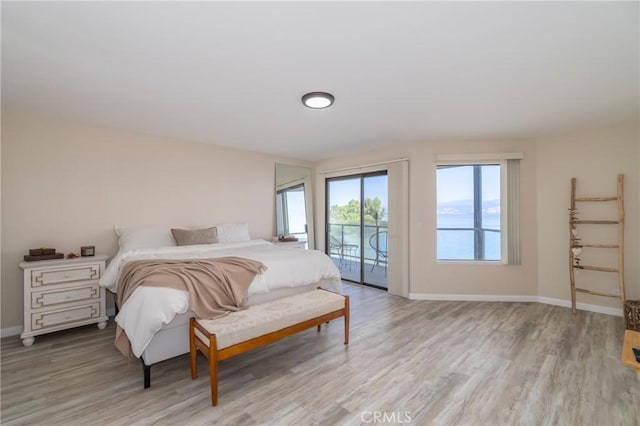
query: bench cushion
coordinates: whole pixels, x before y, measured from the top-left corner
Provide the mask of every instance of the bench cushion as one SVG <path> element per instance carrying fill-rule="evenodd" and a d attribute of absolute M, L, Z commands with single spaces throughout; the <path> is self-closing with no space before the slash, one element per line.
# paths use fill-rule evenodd
<path fill-rule="evenodd" d="M 345 308 L 345 296 L 323 290 L 314 290 L 308 292 L 252 306 L 247 309 L 229 314 L 223 317 L 214 319 L 199 319 L 196 321 L 210 333 L 216 335 L 217 349 L 222 349 L 305 321 Z M 208 346 L 209 342 L 208 337 L 203 336 L 199 329 L 194 329 L 196 336 Z"/>

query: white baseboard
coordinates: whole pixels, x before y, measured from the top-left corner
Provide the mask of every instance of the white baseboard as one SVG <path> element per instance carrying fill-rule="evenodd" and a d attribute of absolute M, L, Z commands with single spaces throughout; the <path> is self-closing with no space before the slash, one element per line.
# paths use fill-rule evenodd
<path fill-rule="evenodd" d="M 440 294 L 418 293 L 409 293 L 409 299 L 414 300 L 455 301 L 470 301 L 493 302 L 534 302 L 564 307 L 570 308 L 571 304 L 569 300 L 560 299 L 538 296 L 516 295 L 484 295 L 462 294 Z M 622 309 L 583 303 L 577 303 L 576 309 L 615 316 L 622 317 L 623 313 Z M 23 326 L 15 326 L 6 328 L 0 329 L 0 338 L 22 334 Z M 107 316 L 111 316 L 115 315 L 115 308 L 111 307 L 106 309 Z"/>
<path fill-rule="evenodd" d="M 15 326 L 13 327 L 9 327 L 1 329 L 0 330 L 0 338 L 2 338 L 12 336 L 19 335 L 22 333 L 23 327 L 21 326 Z"/>
<path fill-rule="evenodd" d="M 538 296 L 516 295 L 485 295 L 463 294 L 439 294 L 417 293 L 409 293 L 409 299 L 414 300 L 454 301 L 470 301 L 493 302 L 534 302 L 570 308 L 572 303 L 568 300 Z M 623 316 L 623 310 L 619 308 L 608 307 L 597 305 L 582 303 L 578 302 L 576 305 L 577 309 L 598 313 L 621 317 Z"/>
<path fill-rule="evenodd" d="M 516 295 L 485 295 L 463 294 L 436 294 L 414 293 L 410 293 L 409 299 L 416 300 L 426 300 L 449 301 L 472 301 L 495 302 L 538 302 L 538 296 Z"/>
<path fill-rule="evenodd" d="M 582 310 L 598 313 L 621 317 L 623 316 L 623 310 L 620 308 L 607 307 L 598 305 L 589 304 L 577 302 L 576 307 L 577 309 Z M 570 308 L 571 306 L 571 302 L 570 300 L 551 298 L 539 296 L 538 299 L 540 303 L 548 304 Z"/>

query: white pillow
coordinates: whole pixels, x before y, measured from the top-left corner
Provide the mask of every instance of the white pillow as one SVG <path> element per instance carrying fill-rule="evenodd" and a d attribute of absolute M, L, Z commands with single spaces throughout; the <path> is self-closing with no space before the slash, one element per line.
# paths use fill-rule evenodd
<path fill-rule="evenodd" d="M 242 241 L 251 241 L 251 237 L 249 234 L 249 223 L 224 223 L 219 225 L 202 225 L 192 227 L 191 229 L 199 229 L 210 228 L 214 226 L 218 229 L 218 243 L 236 243 Z"/>
<path fill-rule="evenodd" d="M 116 226 L 115 228 L 115 232 L 119 237 L 119 243 L 120 249 L 124 252 L 137 249 L 150 248 L 155 248 L 171 246 L 176 246 L 176 242 L 169 228 L 120 228 Z"/>
<path fill-rule="evenodd" d="M 240 224 L 210 224 L 193 226 L 189 228 L 193 230 L 200 229 L 204 229 L 213 227 L 217 228 L 218 243 L 228 243 L 235 242 L 250 241 L 251 239 L 249 231 L 248 223 L 242 223 Z"/>
<path fill-rule="evenodd" d="M 241 224 L 224 224 L 216 225 L 217 230 L 218 234 L 218 242 L 222 243 L 226 243 L 248 241 L 252 240 L 250 237 L 248 223 L 243 223 Z"/>

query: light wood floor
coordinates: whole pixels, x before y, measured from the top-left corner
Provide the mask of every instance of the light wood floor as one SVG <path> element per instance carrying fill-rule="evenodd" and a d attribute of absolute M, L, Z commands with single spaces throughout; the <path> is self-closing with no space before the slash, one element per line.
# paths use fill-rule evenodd
<path fill-rule="evenodd" d="M 188 355 L 152 367 L 152 388 L 143 391 L 140 363 L 132 361 L 130 365 L 113 347 L 114 324 L 101 331 L 93 326 L 37 337 L 34 346 L 24 348 L 17 337 L 2 339 L 1 390 L 1 423 L 6 424 L 249 424 L 306 425 L 359 424 L 372 419 L 370 411 L 385 412 L 403 421 L 407 411 L 413 425 L 440 424 L 515 425 L 640 425 L 640 380 L 634 371 L 621 365 L 620 352 L 624 328 L 622 319 L 599 314 L 580 312 L 574 318 L 569 309 L 534 303 L 499 303 L 410 301 L 358 286 L 344 285 L 352 300 L 351 344 L 346 349 L 342 343 L 342 320 L 334 321 L 318 335 L 314 328 L 269 346 L 220 363 L 219 407 L 211 407 L 207 369 L 204 357 L 199 357 L 200 378 L 190 380 Z"/>

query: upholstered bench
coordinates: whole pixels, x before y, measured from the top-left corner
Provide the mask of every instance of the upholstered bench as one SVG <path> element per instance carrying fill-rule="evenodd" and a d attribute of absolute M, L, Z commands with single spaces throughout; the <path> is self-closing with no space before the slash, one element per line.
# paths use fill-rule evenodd
<path fill-rule="evenodd" d="M 244 310 L 233 312 L 223 317 L 214 319 L 190 319 L 190 362 L 192 379 L 197 378 L 197 363 L 196 359 L 198 350 L 208 359 L 211 387 L 212 406 L 217 406 L 217 380 L 218 362 L 231 357 L 276 341 L 288 336 L 315 326 L 320 330 L 321 324 L 340 317 L 344 317 L 344 345 L 348 344 L 349 332 L 349 297 L 325 290 L 320 289 L 252 306 Z"/>

